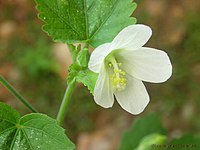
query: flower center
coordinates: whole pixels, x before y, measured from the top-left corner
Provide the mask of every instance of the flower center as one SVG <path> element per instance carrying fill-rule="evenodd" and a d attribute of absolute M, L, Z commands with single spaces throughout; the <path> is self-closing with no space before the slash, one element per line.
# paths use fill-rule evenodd
<path fill-rule="evenodd" d="M 112 59 L 111 57 L 108 64 L 109 66 L 112 70 L 112 75 L 111 73 L 110 78 L 112 85 L 112 86 L 115 92 L 116 90 L 119 91 L 123 91 L 126 87 L 126 83 L 127 81 L 125 77 L 126 76 L 126 72 L 120 69 L 121 65 L 122 65 L 121 63 L 117 63 L 116 59 L 112 57 Z"/>

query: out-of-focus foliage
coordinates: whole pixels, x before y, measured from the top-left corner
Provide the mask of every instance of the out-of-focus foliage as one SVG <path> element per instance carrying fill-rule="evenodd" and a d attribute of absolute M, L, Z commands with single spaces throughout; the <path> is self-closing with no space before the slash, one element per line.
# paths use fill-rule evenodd
<path fill-rule="evenodd" d="M 151 150 L 156 149 L 152 146 L 154 145 L 161 145 L 165 144 L 166 140 L 166 136 L 164 135 L 159 134 L 155 133 L 154 134 L 150 134 L 150 135 L 144 137 L 141 141 L 138 147 L 135 149 L 133 150 L 148 150 L 153 149 Z"/>
<path fill-rule="evenodd" d="M 93 100 L 92 96 L 89 92 L 87 88 L 83 87 L 85 88 L 80 87 L 77 87 L 74 92 L 79 94 L 74 94 L 72 97 L 72 101 L 70 102 L 69 107 L 65 120 L 65 126 L 68 130 L 68 132 L 67 132 L 69 136 L 70 137 L 74 139 L 81 133 L 79 132 L 86 131 L 90 132 L 95 129 L 95 124 L 92 118 L 95 118 L 96 116 L 96 112 L 97 110 L 96 105 Z M 81 88 L 81 93 L 80 91 L 79 93 L 80 89 Z M 83 106 L 80 106 L 81 105 Z M 74 115 L 71 115 L 72 114 Z"/>
<path fill-rule="evenodd" d="M 177 150 L 182 150 L 186 148 L 190 148 L 195 150 L 199 150 L 200 146 L 200 135 L 184 135 L 183 137 L 176 139 L 170 139 L 170 137 L 167 141 L 167 135 L 164 128 L 163 127 L 159 118 L 156 114 L 151 114 L 146 116 L 145 116 L 134 121 L 134 123 L 131 128 L 126 131 L 123 136 L 121 145 L 120 150 L 124 150 L 128 149 L 133 150 L 154 150 L 152 149 L 161 150 L 165 148 L 165 149 L 169 150 L 173 148 Z"/>
<path fill-rule="evenodd" d="M 176 150 L 183 150 L 188 149 L 195 150 L 199 150 L 200 146 L 200 135 L 192 135 L 188 134 L 186 135 L 185 135 L 179 138 L 171 140 L 169 143 L 169 148 L 167 148 L 167 150 L 171 150 L 172 148 L 176 148 Z"/>
<path fill-rule="evenodd" d="M 121 145 L 119 149 L 120 150 L 131 149 L 135 148 L 139 146 L 139 144 L 143 138 L 152 134 L 155 133 L 163 135 L 165 135 L 165 129 L 163 128 L 158 116 L 154 114 L 150 114 L 140 119 L 137 119 L 134 123 L 130 129 L 125 132 L 122 139 Z"/>
<path fill-rule="evenodd" d="M 51 74 L 56 74 L 58 71 L 59 67 L 55 60 L 53 58 L 51 54 L 51 49 L 53 49 L 49 46 L 47 45 L 49 44 L 42 39 L 38 39 L 37 43 L 36 43 L 32 46 L 17 48 L 18 59 L 16 61 L 16 65 L 18 65 L 22 71 L 23 69 L 24 71 L 24 73 L 30 75 L 30 77 L 35 78 L 40 78 L 41 76 L 45 76 Z"/>

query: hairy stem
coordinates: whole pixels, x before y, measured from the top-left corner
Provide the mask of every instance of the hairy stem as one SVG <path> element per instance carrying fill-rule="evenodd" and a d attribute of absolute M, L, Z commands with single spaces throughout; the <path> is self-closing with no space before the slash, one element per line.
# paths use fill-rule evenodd
<path fill-rule="evenodd" d="M 68 104 L 69 104 L 69 101 L 71 97 L 75 84 L 75 80 L 74 78 L 71 82 L 70 81 L 66 90 L 61 104 L 57 117 L 57 121 L 59 125 L 62 125 L 62 123 L 64 119 Z"/>
<path fill-rule="evenodd" d="M 36 113 L 38 112 L 26 99 L 17 92 L 15 88 L 8 83 L 3 77 L 3 76 L 0 75 L 0 83 L 8 89 L 15 97 L 19 100 L 29 109 L 33 112 Z"/>

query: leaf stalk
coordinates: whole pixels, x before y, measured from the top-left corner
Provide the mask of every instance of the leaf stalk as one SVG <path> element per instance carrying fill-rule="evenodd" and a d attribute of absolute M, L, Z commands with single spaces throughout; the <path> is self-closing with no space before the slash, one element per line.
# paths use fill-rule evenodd
<path fill-rule="evenodd" d="M 62 102 L 60 106 L 59 113 L 58 111 L 57 117 L 57 121 L 60 126 L 62 125 L 67 109 L 68 104 L 75 86 L 75 77 L 73 80 L 72 79 L 70 83 L 69 81 L 68 87 L 66 89 Z"/>
<path fill-rule="evenodd" d="M 20 95 L 18 91 L 17 93 L 17 91 L 7 80 L 6 82 L 6 78 L 5 80 L 1 74 L 0 76 L 0 82 L 4 87 L 8 89 L 10 93 L 14 96 L 20 101 L 29 109 L 34 113 L 37 113 L 38 111 L 24 98 L 21 94 Z"/>

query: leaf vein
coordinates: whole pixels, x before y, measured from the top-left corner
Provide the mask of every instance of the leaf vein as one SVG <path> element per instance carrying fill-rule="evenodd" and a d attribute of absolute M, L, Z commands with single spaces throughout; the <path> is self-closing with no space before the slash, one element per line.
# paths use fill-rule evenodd
<path fill-rule="evenodd" d="M 14 127 L 7 128 L 7 129 L 2 131 L 1 133 L 0 131 L 0 135 L 1 135 L 6 132 L 12 129 L 13 129 L 17 128 L 13 126 Z"/>
<path fill-rule="evenodd" d="M 113 13 L 115 9 L 119 2 L 119 0 L 116 0 L 115 3 L 115 4 L 110 12 L 107 17 L 102 23 L 93 35 L 91 36 L 90 41 L 97 35 L 95 34 L 99 34 L 98 33 L 101 29 L 102 27 L 107 21 L 111 16 Z"/>
<path fill-rule="evenodd" d="M 34 150 L 34 148 L 31 143 L 25 131 L 22 129 L 22 133 L 23 132 L 26 139 L 30 147 Z"/>
<path fill-rule="evenodd" d="M 6 119 L 0 118 L 0 120 L 4 120 L 10 123 L 15 125 L 16 123 L 13 122 Z"/>
<path fill-rule="evenodd" d="M 46 132 L 40 129 L 32 127 L 24 126 L 25 127 L 31 129 L 37 130 L 44 133 L 55 140 L 56 141 L 61 144 L 64 145 L 64 144 L 52 136 Z"/>
<path fill-rule="evenodd" d="M 14 136 L 11 144 L 10 149 L 11 150 L 13 149 L 14 143 L 16 139 L 18 133 L 20 129 L 18 128 Z"/>
<path fill-rule="evenodd" d="M 86 35 L 88 41 L 89 35 L 88 26 L 88 22 L 87 9 L 86 0 L 84 0 L 84 7 L 85 19 L 86 31 Z"/>
<path fill-rule="evenodd" d="M 58 11 L 56 11 L 48 5 L 49 4 L 44 3 L 58 18 L 64 23 L 66 23 L 75 33 L 76 31 L 76 34 L 80 36 L 79 32 L 77 31 L 67 22 L 60 16 Z M 56 20 L 56 18 L 54 17 L 51 18 Z M 42 17 L 41 19 L 43 19 Z M 62 29 L 64 29 L 63 27 Z"/>

